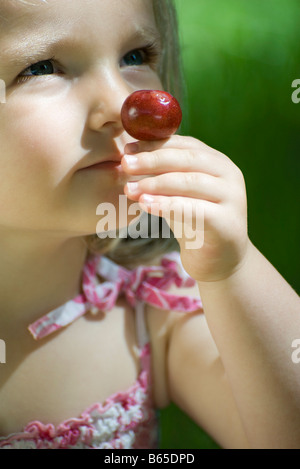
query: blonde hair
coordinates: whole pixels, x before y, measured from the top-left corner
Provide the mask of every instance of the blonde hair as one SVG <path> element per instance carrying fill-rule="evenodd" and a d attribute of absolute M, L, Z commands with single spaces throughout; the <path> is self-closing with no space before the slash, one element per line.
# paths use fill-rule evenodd
<path fill-rule="evenodd" d="M 178 243 L 171 230 L 169 238 L 163 238 L 163 221 L 160 220 L 159 238 L 146 238 L 131 239 L 127 232 L 127 237 L 120 239 L 113 239 L 107 238 L 102 240 L 96 235 L 89 236 L 85 238 L 89 252 L 92 254 L 104 254 L 115 262 L 126 267 L 131 268 L 141 264 L 146 264 L 152 262 L 163 254 L 174 250 L 178 251 L 179 247 Z M 178 24 L 176 10 L 173 0 L 152 0 L 157 26 L 161 36 L 162 46 L 162 53 L 159 68 L 159 75 L 165 90 L 171 92 L 182 104 L 183 96 L 183 81 L 178 32 Z M 148 226 L 151 227 L 151 220 L 152 216 L 148 214 Z"/>

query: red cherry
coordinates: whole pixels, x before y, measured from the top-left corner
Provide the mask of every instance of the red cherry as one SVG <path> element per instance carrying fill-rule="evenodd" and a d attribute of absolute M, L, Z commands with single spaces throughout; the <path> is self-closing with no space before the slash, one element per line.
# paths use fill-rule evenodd
<path fill-rule="evenodd" d="M 122 107 L 121 116 L 123 126 L 127 133 L 137 140 L 155 140 L 166 139 L 175 133 L 181 124 L 182 118 L 182 112 L 179 103 L 173 96 L 166 92 L 153 90 L 140 90 L 131 94 L 125 101 Z"/>

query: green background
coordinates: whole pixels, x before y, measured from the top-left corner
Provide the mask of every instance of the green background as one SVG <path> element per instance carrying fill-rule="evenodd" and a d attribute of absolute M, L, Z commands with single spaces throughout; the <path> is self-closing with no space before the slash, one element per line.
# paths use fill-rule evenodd
<path fill-rule="evenodd" d="M 299 218 L 300 104 L 292 103 L 292 82 L 300 77 L 300 0 L 176 0 L 178 9 L 187 94 L 186 99 L 186 112 L 182 133 L 196 137 L 212 147 L 226 154 L 243 172 L 247 187 L 250 239 L 295 289 L 300 292 L 299 261 Z M 161 412 L 161 449 L 218 448 L 212 440 L 173 404 Z"/>

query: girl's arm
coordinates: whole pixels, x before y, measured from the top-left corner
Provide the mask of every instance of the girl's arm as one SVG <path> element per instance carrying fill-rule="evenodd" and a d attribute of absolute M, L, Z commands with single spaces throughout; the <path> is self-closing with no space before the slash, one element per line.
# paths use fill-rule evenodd
<path fill-rule="evenodd" d="M 244 449 L 250 446 L 244 430 L 219 352 L 209 330 L 205 316 L 200 312 L 185 314 L 160 310 L 147 304 L 147 322 L 151 340 L 152 372 L 154 383 L 154 398 L 157 408 L 165 408 L 172 401 L 186 413 L 218 443 L 224 448 Z M 174 284 L 168 291 L 174 294 L 194 297 L 199 297 L 198 286 L 178 289 Z"/>
<path fill-rule="evenodd" d="M 300 304 L 299 297 L 273 267 L 250 242 L 248 252 L 240 269 L 226 279 L 210 283 L 198 282 L 208 324 L 219 349 L 244 427 L 251 446 L 257 448 L 299 448 L 300 440 L 300 366 L 292 362 L 292 344 L 295 339 L 300 337 Z"/>
<path fill-rule="evenodd" d="M 170 398 L 193 418 L 225 448 L 299 448 L 300 436 L 300 365 L 292 362 L 292 343 L 295 338 L 300 338 L 300 310 L 299 297 L 278 273 L 254 247 L 250 245 L 248 258 L 242 268 L 227 280 L 211 283 L 198 283 L 199 288 L 204 306 L 205 316 L 197 314 L 179 317 L 170 335 L 170 344 L 168 356 L 169 382 Z"/>
<path fill-rule="evenodd" d="M 169 363 L 170 395 L 198 421 L 202 419 L 204 401 L 212 420 L 211 406 L 217 406 L 219 400 L 217 387 L 228 394 L 227 381 L 233 396 L 221 401 L 222 413 L 226 417 L 226 405 L 230 404 L 227 424 L 234 427 L 231 433 L 225 425 L 218 441 L 228 446 L 237 444 L 236 435 L 242 423 L 250 448 L 290 448 L 299 447 L 300 437 L 300 376 L 298 366 L 292 362 L 292 343 L 300 334 L 300 299 L 293 290 L 252 244 L 248 238 L 246 189 L 242 173 L 227 156 L 192 138 L 175 136 L 166 141 L 158 142 L 140 142 L 134 152 L 139 154 L 134 166 L 124 163 L 124 169 L 131 174 L 154 175 L 140 180 L 133 193 L 127 184 L 125 191 L 129 197 L 139 202 L 147 212 L 164 217 L 170 225 L 179 243 L 182 263 L 188 274 L 197 281 L 203 303 L 208 326 L 221 357 L 224 370 L 215 375 L 213 364 L 209 365 L 202 346 L 202 321 L 187 318 L 186 322 L 180 320 L 174 328 L 170 340 Z M 177 230 L 181 220 L 183 226 L 196 227 L 196 244 L 191 248 L 191 231 Z M 191 218 L 182 218 L 186 208 Z M 197 401 L 197 393 L 207 396 Z M 129 144 L 126 149 L 129 153 L 134 151 Z M 178 365 L 181 354 L 186 358 Z M 237 414 L 232 403 L 236 403 Z M 198 223 L 201 216 L 204 223 Z"/>

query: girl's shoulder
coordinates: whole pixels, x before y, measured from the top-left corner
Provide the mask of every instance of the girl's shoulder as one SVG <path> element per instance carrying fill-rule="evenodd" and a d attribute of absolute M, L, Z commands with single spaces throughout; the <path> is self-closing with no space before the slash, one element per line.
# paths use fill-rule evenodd
<path fill-rule="evenodd" d="M 167 377 L 168 375 L 168 348 L 174 327 L 183 319 L 183 316 L 202 313 L 201 301 L 198 287 L 196 283 L 192 281 L 186 281 L 181 284 L 174 282 L 168 287 L 167 292 L 173 300 L 170 304 L 175 306 L 167 310 L 150 304 L 145 305 L 146 320 L 150 338 L 152 353 L 152 371 L 154 383 L 154 395 L 155 403 L 158 408 L 165 408 L 170 402 Z M 160 257 L 151 262 L 151 266 L 160 266 L 162 262 L 162 258 Z M 176 311 L 176 296 L 181 307 L 181 311 Z M 194 311 L 184 311 L 185 307 L 181 305 L 188 305 Z M 180 257 L 176 254 L 173 259 L 180 264 Z M 191 305 L 192 299 L 196 304 Z"/>

